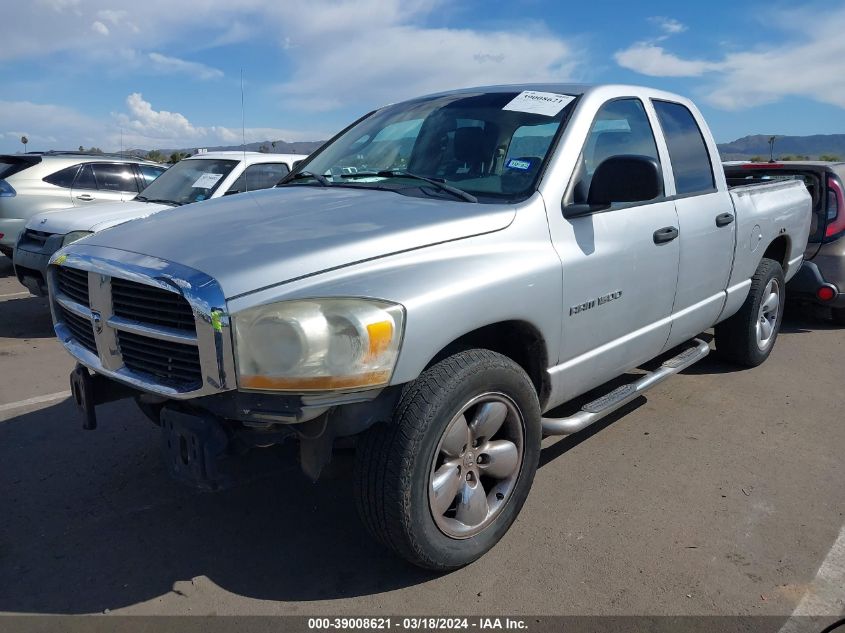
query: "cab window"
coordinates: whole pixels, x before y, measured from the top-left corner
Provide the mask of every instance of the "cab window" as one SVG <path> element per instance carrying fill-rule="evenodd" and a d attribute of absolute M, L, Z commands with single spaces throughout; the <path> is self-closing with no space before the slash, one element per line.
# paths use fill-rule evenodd
<path fill-rule="evenodd" d="M 715 183 L 709 153 L 702 134 L 691 112 L 681 104 L 664 101 L 652 101 L 668 147 L 677 195 L 684 195 L 714 191 Z"/>
<path fill-rule="evenodd" d="M 246 168 L 229 189 L 226 193 L 226 195 L 264 189 L 274 187 L 290 171 L 286 163 L 266 163 L 264 164 L 255 164 Z"/>
<path fill-rule="evenodd" d="M 573 182 L 567 195 L 567 203 L 582 204 L 587 202 L 591 181 L 596 170 L 603 161 L 611 157 L 621 155 L 636 155 L 651 158 L 660 163 L 653 131 L 642 103 L 638 98 L 623 98 L 611 101 L 603 105 L 595 117 L 577 165 Z"/>

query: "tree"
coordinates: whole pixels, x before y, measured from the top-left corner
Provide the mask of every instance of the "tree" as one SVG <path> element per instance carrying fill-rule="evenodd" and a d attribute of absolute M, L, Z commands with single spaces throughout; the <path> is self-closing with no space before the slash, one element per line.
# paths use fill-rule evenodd
<path fill-rule="evenodd" d="M 152 150 L 147 153 L 146 158 L 149 160 L 161 163 L 166 162 L 166 157 L 161 151 L 157 150 Z"/>
<path fill-rule="evenodd" d="M 101 148 L 95 146 L 91 146 L 87 151 L 90 153 L 95 154 L 102 154 L 103 152 Z"/>
<path fill-rule="evenodd" d="M 172 153 L 168 162 L 172 164 L 176 163 L 190 155 L 191 154 L 176 151 Z"/>
<path fill-rule="evenodd" d="M 266 144 L 262 144 L 259 148 L 258 151 L 262 153 L 269 153 L 269 149 Z"/>
<path fill-rule="evenodd" d="M 838 162 L 842 160 L 840 156 L 833 154 L 823 154 L 819 156 L 819 160 L 821 161 L 834 162 Z"/>
<path fill-rule="evenodd" d="M 24 153 L 26 153 L 26 147 L 29 141 L 28 137 L 24 135 L 21 138 L 21 142 L 24 146 Z"/>
<path fill-rule="evenodd" d="M 78 148 L 79 153 L 80 152 L 84 152 L 84 146 L 80 145 Z"/>

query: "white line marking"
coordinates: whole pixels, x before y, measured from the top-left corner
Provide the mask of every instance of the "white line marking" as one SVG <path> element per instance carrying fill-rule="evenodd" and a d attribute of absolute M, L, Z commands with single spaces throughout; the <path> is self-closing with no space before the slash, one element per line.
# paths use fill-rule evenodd
<path fill-rule="evenodd" d="M 7 298 L 20 297 L 27 296 L 30 294 L 28 291 L 25 291 L 21 292 L 5 294 L 0 295 L 0 298 Z"/>
<path fill-rule="evenodd" d="M 813 616 L 840 617 L 845 609 L 845 556 L 845 525 L 840 530 L 839 535 L 819 569 L 815 578 L 788 620 L 781 628 L 779 633 L 791 633 L 804 630 L 808 626 L 814 626 L 806 616 Z"/>
<path fill-rule="evenodd" d="M 67 398 L 72 395 L 70 391 L 64 391 L 51 394 L 31 398 L 11 403 L 0 405 L 0 412 L 4 412 L 33 405 L 46 403 Z"/>

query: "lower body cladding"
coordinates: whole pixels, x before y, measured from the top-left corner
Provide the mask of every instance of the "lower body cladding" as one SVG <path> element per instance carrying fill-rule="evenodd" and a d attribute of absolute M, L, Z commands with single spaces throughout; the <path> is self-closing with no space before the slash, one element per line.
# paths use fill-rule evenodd
<path fill-rule="evenodd" d="M 328 399 L 294 395 L 268 395 L 233 391 L 202 397 L 189 401 L 166 400 L 137 390 L 97 374 L 92 374 L 81 364 L 70 375 L 71 395 L 82 415 L 82 428 L 89 430 L 97 429 L 96 406 L 124 398 L 134 398 L 142 412 L 161 429 L 162 448 L 169 473 L 180 482 L 205 490 L 220 490 L 236 483 L 225 467 L 226 458 L 243 453 L 252 448 L 263 448 L 289 441 L 298 441 L 302 471 L 314 481 L 330 460 L 335 439 L 357 435 L 379 421 L 389 421 L 400 391 L 398 387 L 361 394 L 349 394 Z"/>

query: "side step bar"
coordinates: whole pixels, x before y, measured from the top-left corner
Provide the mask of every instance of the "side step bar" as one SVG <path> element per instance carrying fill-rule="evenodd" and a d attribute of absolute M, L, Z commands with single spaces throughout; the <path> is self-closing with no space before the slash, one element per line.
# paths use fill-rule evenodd
<path fill-rule="evenodd" d="M 694 339 L 695 346 L 687 349 L 666 361 L 656 370 L 644 375 L 635 382 L 618 387 L 607 394 L 586 404 L 574 415 L 563 418 L 541 418 L 542 430 L 545 435 L 568 435 L 580 431 L 628 403 L 672 375 L 676 374 L 707 356 L 710 351 L 709 343 L 698 339 Z"/>

